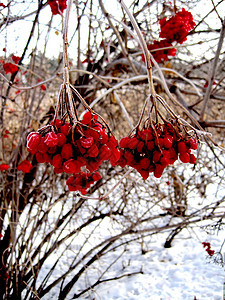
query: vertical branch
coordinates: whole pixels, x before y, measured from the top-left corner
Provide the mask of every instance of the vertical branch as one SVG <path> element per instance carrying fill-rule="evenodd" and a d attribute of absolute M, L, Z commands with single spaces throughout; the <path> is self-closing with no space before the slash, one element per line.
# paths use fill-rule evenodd
<path fill-rule="evenodd" d="M 224 19 L 220 33 L 220 36 L 218 44 L 217 49 L 213 63 L 213 65 L 211 69 L 210 70 L 210 76 L 208 85 L 203 101 L 202 109 L 201 110 L 199 120 L 202 121 L 203 121 L 206 108 L 208 101 L 210 97 L 212 87 L 215 75 L 218 62 L 222 46 L 225 33 L 225 19 Z"/>
<path fill-rule="evenodd" d="M 150 94 L 155 98 L 155 91 L 153 83 L 152 72 L 152 67 L 150 59 L 150 55 L 145 41 L 138 25 L 132 14 L 130 12 L 128 8 L 123 1 L 124 0 L 118 0 L 118 1 L 124 9 L 129 17 L 130 20 L 138 36 L 141 47 L 142 47 L 145 58 L 147 70 L 149 85 L 150 90 Z"/>
<path fill-rule="evenodd" d="M 64 84 L 69 84 L 69 68 L 68 51 L 68 29 L 69 17 L 71 9 L 72 3 L 73 2 L 72 0 L 68 0 L 68 2 L 65 19 L 63 27 L 63 62 L 64 66 L 63 73 Z"/>

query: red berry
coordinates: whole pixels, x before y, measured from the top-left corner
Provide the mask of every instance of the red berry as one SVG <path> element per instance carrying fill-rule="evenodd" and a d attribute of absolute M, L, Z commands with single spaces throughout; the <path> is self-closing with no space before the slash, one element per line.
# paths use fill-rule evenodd
<path fill-rule="evenodd" d="M 109 159 L 112 153 L 110 149 L 110 148 L 105 145 L 104 145 L 100 148 L 99 153 L 99 157 L 102 161 L 107 160 Z"/>
<path fill-rule="evenodd" d="M 65 123 L 63 126 L 62 125 L 60 129 L 61 133 L 63 133 L 66 137 L 68 135 L 71 127 L 69 123 Z"/>
<path fill-rule="evenodd" d="M 143 151 L 144 143 L 143 141 L 139 141 L 136 149 L 138 149 L 136 150 L 140 153 Z"/>
<path fill-rule="evenodd" d="M 80 170 L 80 166 L 79 162 L 73 159 L 69 159 L 71 160 L 66 160 L 68 161 L 64 162 L 63 167 L 64 172 L 69 174 L 78 173 Z"/>
<path fill-rule="evenodd" d="M 73 156 L 73 149 L 71 144 L 67 143 L 68 144 L 64 144 L 61 151 L 61 155 L 64 159 L 68 160 L 69 159 Z"/>
<path fill-rule="evenodd" d="M 126 148 L 128 143 L 130 139 L 129 137 L 125 137 L 121 139 L 119 143 L 119 146 L 122 148 Z"/>
<path fill-rule="evenodd" d="M 87 169 L 91 172 L 96 172 L 94 171 L 98 170 L 99 166 L 100 166 L 101 162 L 97 161 L 88 161 L 87 165 L 86 166 Z"/>
<path fill-rule="evenodd" d="M 46 153 L 49 149 L 49 148 L 44 142 L 45 138 L 43 137 L 41 137 L 38 147 L 38 152 L 42 153 Z"/>
<path fill-rule="evenodd" d="M 92 176 L 93 180 L 96 181 L 100 180 L 101 178 L 101 174 L 100 176 L 99 172 L 95 172 Z"/>
<path fill-rule="evenodd" d="M 58 127 L 56 128 L 60 128 L 61 127 L 63 123 L 62 120 L 58 119 L 57 119 L 53 122 L 52 120 L 51 125 Z"/>
<path fill-rule="evenodd" d="M 27 140 L 27 145 L 28 151 L 38 151 L 38 148 L 37 150 L 40 140 L 41 140 L 41 136 L 39 134 L 35 132 L 32 132 L 28 135 Z"/>
<path fill-rule="evenodd" d="M 106 145 L 110 148 L 114 148 L 117 147 L 118 143 L 118 142 L 115 138 L 114 136 L 110 136 L 109 139 L 109 140 Z"/>
<path fill-rule="evenodd" d="M 140 170 L 139 172 L 143 179 L 146 180 L 149 176 L 149 172 L 145 170 Z"/>
<path fill-rule="evenodd" d="M 159 162 L 161 156 L 161 152 L 157 151 L 154 151 L 153 154 L 153 162 L 155 163 Z"/>
<path fill-rule="evenodd" d="M 23 161 L 19 164 L 17 168 L 18 170 L 23 172 L 25 173 L 29 173 L 31 170 L 33 166 L 32 165 L 28 160 L 25 160 Z"/>
<path fill-rule="evenodd" d="M 90 111 L 88 111 L 84 114 L 83 118 L 82 123 L 87 125 L 88 124 L 90 123 L 92 119 L 92 115 Z"/>
<path fill-rule="evenodd" d="M 196 160 L 196 158 L 194 154 L 190 154 L 190 162 L 191 164 L 195 164 Z"/>
<path fill-rule="evenodd" d="M 97 157 L 99 153 L 98 146 L 97 148 L 96 144 L 93 144 L 88 150 L 87 152 L 88 156 L 93 157 Z"/>
<path fill-rule="evenodd" d="M 80 140 L 81 146 L 84 148 L 89 148 L 94 144 L 94 140 L 93 137 L 86 137 L 88 138 L 82 137 Z"/>
<path fill-rule="evenodd" d="M 168 149 L 172 147 L 173 143 L 173 139 L 172 136 L 166 136 L 165 138 L 164 136 L 163 143 L 164 147 Z"/>
<path fill-rule="evenodd" d="M 44 142 L 47 146 L 52 147 L 57 146 L 58 142 L 58 139 L 57 134 L 56 134 L 53 132 L 49 132 L 46 136 Z"/>
<path fill-rule="evenodd" d="M 148 168 L 150 164 L 150 160 L 146 157 L 145 157 L 141 159 L 139 165 L 140 163 L 141 168 L 144 169 L 148 169 Z"/>
<path fill-rule="evenodd" d="M 186 150 L 188 150 L 186 145 L 185 142 L 182 141 L 178 143 L 178 152 L 180 153 L 184 153 L 188 151 Z"/>
<path fill-rule="evenodd" d="M 161 177 L 164 170 L 164 167 L 162 165 L 158 164 L 156 164 L 156 167 L 154 171 L 154 175 L 156 178 L 160 178 Z"/>
<path fill-rule="evenodd" d="M 56 169 L 58 169 L 62 167 L 62 156 L 59 154 L 58 154 L 54 156 L 51 163 Z"/>
<path fill-rule="evenodd" d="M 58 139 L 58 146 L 60 146 L 60 147 L 65 144 L 67 140 L 66 136 L 62 133 L 58 133 L 57 135 Z"/>
<path fill-rule="evenodd" d="M 152 151 L 154 149 L 155 145 L 154 141 L 148 141 L 147 145 L 147 149 L 150 151 Z"/>
<path fill-rule="evenodd" d="M 48 150 L 49 155 L 50 154 L 54 154 L 56 152 L 57 148 L 57 146 L 53 146 L 55 147 L 50 147 Z"/>
<path fill-rule="evenodd" d="M 179 160 L 180 158 L 181 162 L 185 163 L 189 163 L 190 161 L 190 154 L 186 152 L 183 153 L 179 155 Z"/>
<path fill-rule="evenodd" d="M 114 148 L 113 147 L 112 152 L 110 159 L 111 164 L 113 164 L 117 162 L 120 158 L 120 150 L 116 148 Z"/>
<path fill-rule="evenodd" d="M 135 149 L 136 148 L 138 143 L 138 139 L 134 137 L 132 139 L 131 137 L 127 143 L 127 147 L 130 149 Z"/>
<path fill-rule="evenodd" d="M 134 159 L 133 154 L 129 151 L 125 151 L 124 153 L 124 157 L 126 160 L 129 165 Z"/>
<path fill-rule="evenodd" d="M 196 150 L 198 146 L 198 143 L 196 139 L 195 138 L 191 138 L 190 140 L 189 138 L 189 142 L 188 140 L 191 149 Z"/>
<path fill-rule="evenodd" d="M 99 141 L 103 144 L 106 144 L 108 142 L 109 138 L 107 132 L 104 130 L 103 129 L 100 135 Z"/>

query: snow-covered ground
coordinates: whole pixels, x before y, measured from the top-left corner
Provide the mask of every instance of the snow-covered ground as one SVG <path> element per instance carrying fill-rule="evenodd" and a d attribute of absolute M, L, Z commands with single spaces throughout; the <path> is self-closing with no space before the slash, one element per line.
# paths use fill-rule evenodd
<path fill-rule="evenodd" d="M 139 274 L 103 284 L 90 293 L 89 296 L 78 299 L 99 299 L 104 300 L 111 299 L 138 300 L 136 299 L 169 300 L 195 299 L 202 300 L 204 299 L 223 300 L 225 274 L 223 266 L 213 263 L 213 257 L 210 258 L 200 242 L 197 238 L 188 238 L 188 233 L 180 235 L 178 239 L 175 239 L 171 248 L 163 249 L 163 240 L 153 242 L 149 245 L 149 252 L 141 256 L 140 247 L 138 252 L 138 246 L 137 246 L 132 257 L 132 265 L 136 267 L 142 267 L 143 274 Z M 219 236 L 210 236 L 211 248 L 218 251 L 225 233 L 220 232 Z M 199 231 L 198 238 L 204 239 L 204 234 Z"/>
<path fill-rule="evenodd" d="M 106 277 L 120 276 L 125 274 L 142 271 L 140 273 L 129 276 L 125 276 L 119 279 L 102 283 L 84 295 L 75 299 L 104 300 L 118 299 L 123 300 L 142 300 L 146 299 L 157 300 L 181 300 L 185 299 L 190 300 L 207 300 L 224 300 L 224 292 L 225 271 L 223 266 L 213 261 L 219 257 L 216 252 L 219 252 L 222 243 L 224 239 L 224 230 L 210 234 L 207 233 L 199 227 L 199 228 L 184 230 L 174 239 L 171 248 L 164 248 L 163 245 L 168 234 L 164 234 L 151 237 L 149 243 L 140 244 L 140 242 L 133 242 L 124 254 L 121 262 L 112 266 Z M 84 289 L 96 276 L 102 266 L 99 262 L 99 268 L 91 269 L 72 291 L 66 299 L 74 299 L 73 295 L 80 290 Z M 215 255 L 210 257 L 201 243 L 206 241 L 211 243 L 211 250 L 215 250 Z M 55 287 L 51 293 L 42 298 L 43 300 L 57 299 L 59 289 Z M 116 257 L 112 250 L 107 259 L 113 261 Z M 143 254 L 142 249 L 147 251 Z M 223 254 L 225 249 L 221 249 Z M 122 266 L 127 268 L 123 270 Z M 68 263 L 64 260 L 64 264 Z"/>

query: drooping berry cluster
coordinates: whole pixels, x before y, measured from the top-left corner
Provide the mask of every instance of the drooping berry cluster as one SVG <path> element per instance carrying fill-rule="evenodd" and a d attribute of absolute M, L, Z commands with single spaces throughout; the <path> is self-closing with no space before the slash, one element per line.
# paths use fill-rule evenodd
<path fill-rule="evenodd" d="M 213 250 L 211 250 L 211 244 L 208 242 L 202 242 L 203 247 L 205 248 L 207 249 L 205 249 L 207 253 L 211 256 L 214 255 L 215 251 Z"/>
<path fill-rule="evenodd" d="M 61 14 L 66 8 L 67 7 L 66 0 L 49 0 L 47 1 L 51 9 L 53 15 Z"/>
<path fill-rule="evenodd" d="M 27 148 L 30 153 L 35 155 L 38 163 L 42 163 L 47 162 L 54 166 L 55 173 L 62 173 L 73 174 L 72 179 L 68 179 L 67 183 L 71 191 L 76 188 L 83 193 L 89 187 L 89 183 L 98 180 L 99 176 L 94 173 L 99 168 L 103 161 L 108 160 L 114 165 L 120 158 L 120 152 L 118 148 L 118 142 L 106 129 L 98 120 L 97 115 L 88 111 L 84 115 L 82 120 L 75 126 L 67 122 L 57 119 L 50 125 L 45 128 L 45 129 L 30 133 L 27 138 Z M 85 167 L 92 175 L 85 173 L 87 177 L 84 178 L 81 167 Z"/>
<path fill-rule="evenodd" d="M 175 41 L 181 44 L 185 41 L 187 40 L 187 36 L 190 31 L 194 28 L 196 24 L 193 20 L 193 17 L 191 13 L 187 11 L 183 8 L 182 11 L 178 12 L 173 16 L 167 20 L 166 17 L 160 20 L 159 22 L 161 30 L 159 37 L 164 38 L 171 43 Z"/>
<path fill-rule="evenodd" d="M 182 163 L 195 163 L 196 159 L 195 155 L 191 153 L 191 149 L 196 150 L 198 146 L 198 142 L 195 138 L 183 137 L 181 133 L 177 132 L 170 123 L 165 123 L 165 124 L 147 128 L 140 130 L 138 129 L 133 136 L 128 136 L 121 139 L 119 145 L 121 148 L 121 159 L 116 163 L 122 167 L 128 165 L 136 169 L 145 180 L 152 171 L 155 177 L 160 178 L 165 168 L 169 165 L 173 164 L 179 158 Z"/>

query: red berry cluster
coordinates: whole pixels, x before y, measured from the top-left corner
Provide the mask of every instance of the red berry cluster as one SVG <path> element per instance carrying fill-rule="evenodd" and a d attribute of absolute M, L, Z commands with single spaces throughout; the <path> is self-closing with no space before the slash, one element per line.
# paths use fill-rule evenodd
<path fill-rule="evenodd" d="M 176 52 L 176 48 L 173 48 L 172 42 L 176 42 L 181 44 L 187 40 L 187 36 L 191 29 L 193 29 L 196 24 L 193 20 L 193 17 L 191 13 L 187 11 L 183 8 L 182 11 L 178 12 L 173 16 L 167 20 L 166 17 L 160 20 L 159 22 L 161 30 L 159 37 L 164 39 L 158 41 L 154 39 L 151 45 L 147 45 L 149 51 L 158 49 L 162 50 L 153 51 L 152 54 L 157 63 L 169 60 L 169 56 L 175 56 Z M 142 59 L 144 62 L 144 57 L 142 54 Z M 166 47 L 168 49 L 162 49 Z"/>
<path fill-rule="evenodd" d="M 163 40 L 159 41 L 154 40 L 152 44 L 146 46 L 150 52 L 153 50 L 160 49 L 162 50 L 153 51 L 152 54 L 155 60 L 159 63 L 163 61 L 166 61 L 170 58 L 167 56 L 175 56 L 176 52 L 176 48 L 172 48 L 172 43 L 168 42 L 167 40 Z M 144 56 L 142 53 L 142 59 L 144 62 Z M 167 48 L 168 49 L 163 49 L 163 48 Z M 168 48 L 169 47 L 171 48 Z"/>
<path fill-rule="evenodd" d="M 5 171 L 9 169 L 9 165 L 4 163 L 1 163 L 0 166 L 0 171 Z"/>
<path fill-rule="evenodd" d="M 160 20 L 159 22 L 161 30 L 159 37 L 164 38 L 171 43 L 175 41 L 181 44 L 185 41 L 187 40 L 187 36 L 190 31 L 194 28 L 196 24 L 193 20 L 193 17 L 191 13 L 187 11 L 183 8 L 182 11 L 178 12 L 173 16 L 167 20 L 166 17 Z"/>
<path fill-rule="evenodd" d="M 202 242 L 203 247 L 205 248 L 207 249 L 205 249 L 207 253 L 211 256 L 214 255 L 215 251 L 213 250 L 211 250 L 211 246 L 209 242 Z"/>
<path fill-rule="evenodd" d="M 119 145 L 121 148 L 121 159 L 116 163 L 122 167 L 128 165 L 136 169 L 145 180 L 149 177 L 149 173 L 153 172 L 155 177 L 160 178 L 165 168 L 169 165 L 173 164 L 178 158 L 184 163 L 195 163 L 196 159 L 195 155 L 191 153 L 191 149 L 196 150 L 198 146 L 198 141 L 194 138 L 184 138 L 181 133 L 177 133 L 176 131 L 170 123 L 166 123 L 153 127 L 155 128 L 144 128 L 141 130 L 136 130 L 136 133 L 132 136 L 128 136 L 121 139 Z"/>
<path fill-rule="evenodd" d="M 97 171 L 103 161 L 109 160 L 113 165 L 120 159 L 120 152 L 118 148 L 118 141 L 111 134 L 107 132 L 105 127 L 98 121 L 97 115 L 88 111 L 84 115 L 82 120 L 75 126 L 69 123 L 59 119 L 57 119 L 50 125 L 38 132 L 33 132 L 28 135 L 27 140 L 27 149 L 31 154 L 35 154 L 37 162 L 40 163 L 48 162 L 54 166 L 55 173 L 62 173 L 73 174 L 72 178 L 67 183 L 71 191 L 75 189 L 84 191 L 89 185 L 89 183 L 100 179 L 96 172 L 90 176 L 87 172 L 85 179 L 83 173 L 80 173 L 83 166 L 91 173 Z"/>
<path fill-rule="evenodd" d="M 61 14 L 67 6 L 66 1 L 67 0 L 49 0 L 47 1 L 50 6 L 51 10 L 53 15 Z"/>
<path fill-rule="evenodd" d="M 28 160 L 25 160 L 23 161 L 19 164 L 17 168 L 18 170 L 23 172 L 26 173 L 30 173 L 31 170 L 33 166 L 32 165 Z"/>
<path fill-rule="evenodd" d="M 12 59 L 14 63 L 15 63 L 14 65 L 13 63 L 9 62 L 8 63 L 4 63 L 4 62 L 2 59 L 1 62 L 3 63 L 3 67 L 6 74 L 10 73 L 12 74 L 16 72 L 17 70 L 18 72 L 18 67 L 15 65 L 16 64 L 18 64 L 21 58 L 22 57 L 20 57 L 13 55 L 12 54 Z"/>

